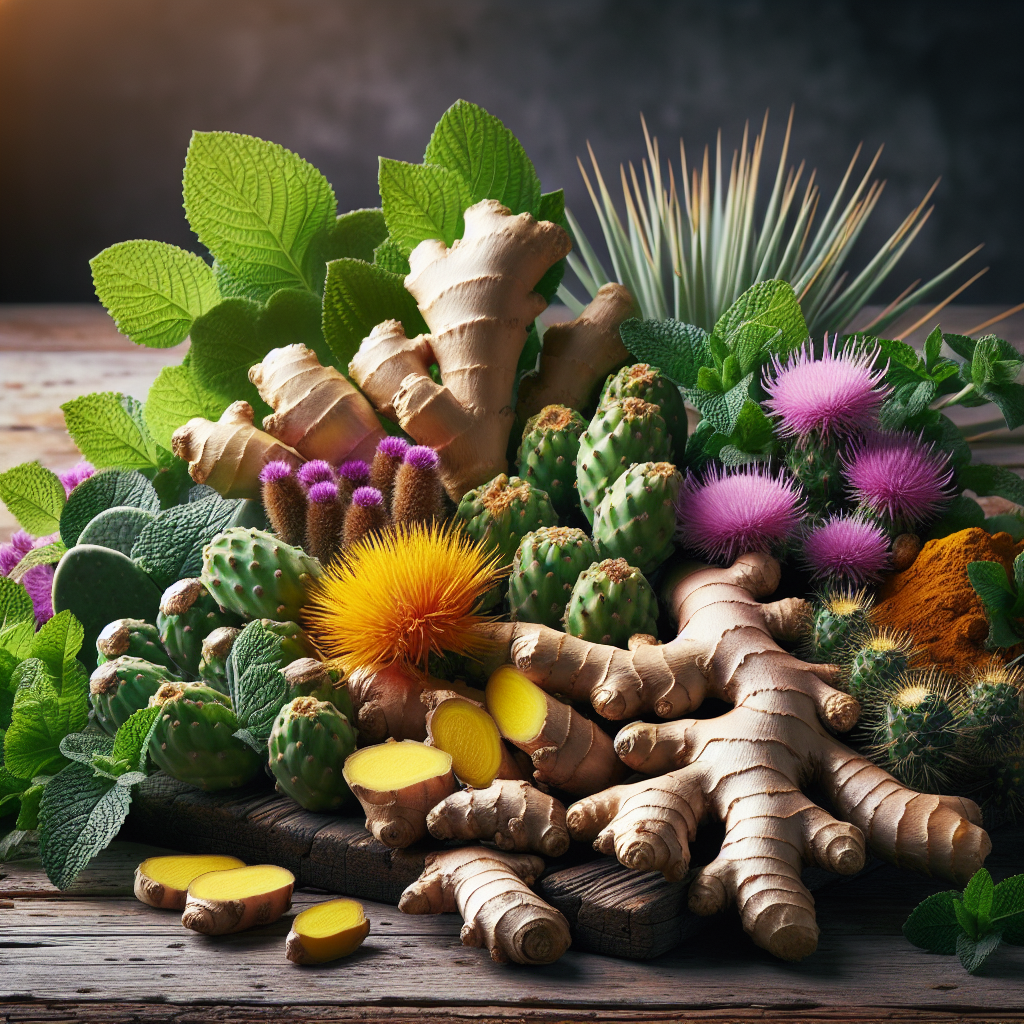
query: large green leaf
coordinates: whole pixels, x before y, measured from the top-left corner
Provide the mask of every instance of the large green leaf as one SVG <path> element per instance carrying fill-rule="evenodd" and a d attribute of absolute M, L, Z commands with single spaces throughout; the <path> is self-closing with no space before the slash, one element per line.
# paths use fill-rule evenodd
<path fill-rule="evenodd" d="M 180 365 L 163 368 L 150 388 L 144 408 L 145 420 L 151 435 L 158 444 L 170 451 L 173 432 L 194 416 L 216 421 L 230 403 L 228 399 L 217 395 L 201 385 L 191 369 L 191 351 Z"/>
<path fill-rule="evenodd" d="M 399 247 L 404 255 L 408 255 L 419 243 L 427 239 L 440 239 L 450 246 L 464 233 L 463 211 L 472 204 L 469 187 L 460 174 L 438 165 L 418 165 L 380 157 L 379 185 L 383 211 L 390 237 Z"/>
<path fill-rule="evenodd" d="M 360 259 L 365 262 L 374 262 L 374 250 L 388 238 L 388 232 L 382 209 L 377 208 L 354 210 L 338 216 L 335 222 L 327 231 L 322 247 L 322 255 L 325 263 L 335 259 L 344 258 Z"/>
<path fill-rule="evenodd" d="M 31 657 L 39 659 L 43 664 L 51 677 L 61 681 L 61 695 L 66 684 L 74 685 L 76 664 L 76 657 L 81 649 L 84 639 L 84 630 L 82 625 L 70 611 L 66 610 L 57 613 L 41 627 L 33 639 L 31 650 Z"/>
<path fill-rule="evenodd" d="M 221 299 L 212 268 L 198 256 L 166 243 L 139 240 L 118 243 L 102 251 L 89 262 L 98 298 L 116 322 L 119 331 L 138 344 L 161 348 L 177 345 L 186 338 L 193 320 L 207 311 Z"/>
<path fill-rule="evenodd" d="M 347 374 L 349 364 L 363 340 L 377 324 L 389 319 L 401 320 L 407 337 L 412 338 L 428 330 L 414 299 L 405 289 L 402 277 L 376 266 L 352 259 L 340 259 L 329 264 L 323 304 L 323 334 L 340 369 Z"/>
<path fill-rule="evenodd" d="M 768 280 L 754 285 L 741 295 L 721 316 L 716 324 L 713 333 L 729 344 L 748 325 L 772 328 L 781 331 L 779 339 L 772 347 L 773 352 L 784 353 L 804 343 L 808 337 L 808 330 L 798 301 L 792 287 L 788 282 L 780 280 Z"/>
<path fill-rule="evenodd" d="M 142 404 L 132 397 L 113 392 L 87 394 L 61 405 L 67 430 L 84 456 L 98 468 L 113 467 L 121 469 L 150 469 L 159 465 L 168 456 L 160 450 L 147 427 Z"/>
<path fill-rule="evenodd" d="M 63 510 L 60 521 L 61 540 L 69 549 L 75 545 L 83 529 L 96 515 L 107 509 L 122 506 L 140 508 L 156 513 L 160 507 L 159 497 L 152 484 L 138 471 L 107 469 L 91 476 L 75 488 Z"/>
<path fill-rule="evenodd" d="M 484 199 L 497 199 L 515 214 L 526 212 L 538 216 L 541 196 L 540 182 L 533 165 L 519 141 L 498 119 L 480 107 L 464 100 L 458 100 L 443 115 L 435 128 L 424 154 L 424 164 L 440 165 L 459 174 L 469 188 L 469 206 Z"/>
<path fill-rule="evenodd" d="M 0 629 L 5 629 L 21 623 L 34 623 L 34 612 L 31 598 L 23 585 L 6 577 L 0 576 Z"/>
<path fill-rule="evenodd" d="M 961 932 L 956 912 L 956 907 L 960 900 L 960 894 L 955 891 L 945 891 L 933 895 L 927 898 L 913 910 L 903 927 L 903 934 L 912 944 L 931 952 L 950 955 L 956 952 L 957 939 Z"/>
<path fill-rule="evenodd" d="M 21 526 L 28 532 L 37 536 L 50 534 L 58 530 L 60 517 L 65 501 L 65 491 L 58 477 L 38 462 L 30 462 L 16 466 L 0 475 L 0 498 Z"/>
<path fill-rule="evenodd" d="M 642 320 L 634 318 L 625 321 L 620 327 L 620 334 L 627 349 L 637 359 L 658 367 L 662 372 L 680 386 L 691 388 L 696 387 L 699 370 L 712 364 L 707 335 L 701 328 L 675 320 Z"/>
<path fill-rule="evenodd" d="M 189 147 L 184 174 L 185 209 L 190 225 L 234 283 L 250 297 L 263 302 L 280 288 L 305 288 L 319 295 L 325 272 L 320 250 L 323 237 L 335 222 L 336 204 L 332 187 L 317 169 L 284 147 L 249 136 L 223 132 L 194 133 Z"/>

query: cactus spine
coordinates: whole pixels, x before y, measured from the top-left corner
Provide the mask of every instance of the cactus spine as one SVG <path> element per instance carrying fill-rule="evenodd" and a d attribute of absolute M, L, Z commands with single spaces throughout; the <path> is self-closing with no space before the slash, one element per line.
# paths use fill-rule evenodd
<path fill-rule="evenodd" d="M 856 649 L 850 662 L 847 679 L 847 689 L 862 704 L 879 692 L 891 687 L 908 668 L 913 652 L 912 639 L 906 634 L 884 630 L 868 636 Z"/>
<path fill-rule="evenodd" d="M 831 662 L 860 634 L 869 628 L 872 602 L 865 591 L 835 590 L 823 596 L 815 608 L 810 642 L 809 659 L 818 662 Z"/>

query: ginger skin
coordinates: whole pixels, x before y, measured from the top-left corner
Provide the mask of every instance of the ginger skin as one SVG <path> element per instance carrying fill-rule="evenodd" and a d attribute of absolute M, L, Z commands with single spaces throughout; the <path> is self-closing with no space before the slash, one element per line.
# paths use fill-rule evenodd
<path fill-rule="evenodd" d="M 398 321 L 383 321 L 366 338 L 349 366 L 352 378 L 382 414 L 397 421 L 408 435 L 439 452 L 441 477 L 448 494 L 457 502 L 466 491 L 507 470 L 506 449 L 515 415 L 510 402 L 517 364 L 532 323 L 547 304 L 533 289 L 545 272 L 571 249 L 569 235 L 559 226 L 524 213 L 516 216 L 495 200 L 484 200 L 465 210 L 465 234 L 449 248 L 440 240 L 424 240 L 412 251 L 405 286 L 415 299 L 431 333 L 409 340 Z M 428 370 L 436 361 L 444 385 L 435 384 Z"/>
<path fill-rule="evenodd" d="M 247 402 L 239 401 L 229 405 L 216 423 L 196 416 L 172 434 L 172 452 L 189 463 L 189 473 L 195 484 L 208 484 L 226 498 L 259 498 L 261 493 L 260 472 L 268 461 L 283 461 L 294 468 L 306 461 L 299 453 L 255 426 L 253 409 Z"/>
<path fill-rule="evenodd" d="M 610 283 L 604 285 L 576 320 L 552 326 L 545 331 L 539 368 L 523 378 L 518 392 L 517 415 L 523 422 L 549 405 L 561 405 L 576 409 L 586 408 L 595 397 L 594 393 L 608 375 L 630 360 L 630 356 L 620 338 L 619 327 L 623 321 L 638 314 L 638 308 L 630 292 L 622 284 Z"/>
<path fill-rule="evenodd" d="M 480 847 L 462 847 L 428 855 L 421 877 L 404 891 L 399 904 L 400 911 L 412 914 L 460 913 L 465 922 L 460 936 L 464 945 L 488 948 L 492 961 L 540 964 L 555 962 L 566 950 L 571 942 L 568 924 L 562 914 L 547 904 L 529 888 L 543 869 L 543 861 L 535 856 L 500 852 Z"/>

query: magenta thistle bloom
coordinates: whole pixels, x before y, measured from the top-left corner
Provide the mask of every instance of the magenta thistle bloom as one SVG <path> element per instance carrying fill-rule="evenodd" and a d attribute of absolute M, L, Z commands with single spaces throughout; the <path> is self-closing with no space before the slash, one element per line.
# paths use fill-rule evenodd
<path fill-rule="evenodd" d="M 713 466 L 701 480 L 688 473 L 677 503 L 677 537 L 686 546 L 715 561 L 732 562 L 739 554 L 750 551 L 768 552 L 774 544 L 784 541 L 794 533 L 804 512 L 804 498 L 799 485 L 790 479 L 775 475 L 761 465 L 749 465 L 726 471 Z"/>
<path fill-rule="evenodd" d="M 830 346 L 826 338 L 822 358 L 815 359 L 811 342 L 793 353 L 784 364 L 778 356 L 773 357 L 771 371 L 765 370 L 763 385 L 769 397 L 764 404 L 776 420 L 777 431 L 783 436 L 805 438 L 814 432 L 827 439 L 859 432 L 875 425 L 879 408 L 891 391 L 882 384 L 886 369 L 873 369 L 878 350 L 839 351 L 837 339 Z"/>
<path fill-rule="evenodd" d="M 352 504 L 361 507 L 383 506 L 383 495 L 379 489 L 368 486 L 358 487 L 353 493 L 352 498 Z"/>
<path fill-rule="evenodd" d="M 953 496 L 951 485 L 953 470 L 945 453 L 910 433 L 878 434 L 859 444 L 843 457 L 844 472 L 852 495 L 866 509 L 887 516 L 895 525 L 909 526 L 933 517 Z"/>
<path fill-rule="evenodd" d="M 835 514 L 811 530 L 804 541 L 803 558 L 814 577 L 845 581 L 857 586 L 876 581 L 889 563 L 889 542 L 882 528 L 861 515 Z"/>
<path fill-rule="evenodd" d="M 379 443 L 376 450 L 377 452 L 390 458 L 402 458 L 407 449 L 410 447 L 407 441 L 403 438 L 389 435 L 383 438 Z"/>
<path fill-rule="evenodd" d="M 281 460 L 274 460 L 265 464 L 260 472 L 259 477 L 260 482 L 265 484 L 277 482 L 292 475 L 292 467 L 288 462 Z"/>
<path fill-rule="evenodd" d="M 331 481 L 319 481 L 310 487 L 308 494 L 309 501 L 316 504 L 328 504 L 337 501 L 339 492 L 337 484 Z"/>
<path fill-rule="evenodd" d="M 300 467 L 297 474 L 300 482 L 309 488 L 316 483 L 326 481 L 334 482 L 336 479 L 334 471 L 330 465 L 324 460 L 311 460 Z"/>
<path fill-rule="evenodd" d="M 90 477 L 95 473 L 95 469 L 92 464 L 86 461 L 81 461 L 67 470 L 58 474 L 58 478 L 64 487 L 67 496 L 71 494 L 70 493 L 77 485 Z"/>
<path fill-rule="evenodd" d="M 365 460 L 355 459 L 343 462 L 337 471 L 340 477 L 355 486 L 365 485 L 370 479 L 371 467 Z"/>
<path fill-rule="evenodd" d="M 416 469 L 423 470 L 437 469 L 440 461 L 437 452 L 432 448 L 425 446 L 411 446 L 406 451 L 404 461 Z"/>

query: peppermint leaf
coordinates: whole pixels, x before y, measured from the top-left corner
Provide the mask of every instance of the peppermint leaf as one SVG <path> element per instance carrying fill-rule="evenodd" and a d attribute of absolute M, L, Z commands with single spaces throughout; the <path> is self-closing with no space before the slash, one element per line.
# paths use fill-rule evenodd
<path fill-rule="evenodd" d="M 972 975 L 976 973 L 999 945 L 1002 939 L 1000 931 L 984 936 L 975 941 L 965 934 L 961 934 L 957 939 L 956 952 L 963 967 Z"/>
<path fill-rule="evenodd" d="M 66 735 L 84 728 L 88 713 L 82 703 L 84 692 L 80 684 L 77 688 L 69 684 L 67 697 L 61 693 L 47 674 L 45 665 L 39 659 L 27 659 L 19 665 L 12 679 L 16 687 L 11 725 L 4 736 L 4 765 L 16 777 L 28 779 L 58 771 L 66 763 L 59 746 Z"/>
<path fill-rule="evenodd" d="M 155 706 L 140 709 L 134 712 L 118 729 L 115 736 L 111 756 L 114 760 L 126 762 L 133 772 L 145 772 L 150 739 L 155 728 L 162 708 Z"/>
<path fill-rule="evenodd" d="M 410 272 L 409 258 L 403 253 L 401 247 L 390 237 L 384 240 L 374 251 L 373 264 L 404 279 Z"/>
<path fill-rule="evenodd" d="M 957 938 L 962 933 L 955 908 L 960 904 L 960 894 L 955 891 L 944 891 L 928 897 L 914 909 L 903 926 L 903 935 L 914 945 L 932 952 L 949 955 L 956 952 Z"/>
<path fill-rule="evenodd" d="M 1019 874 L 1006 879 L 995 886 L 990 914 L 993 927 L 1003 930 L 1003 941 L 1015 945 L 1024 945 L 1024 874 Z"/>
<path fill-rule="evenodd" d="M 122 469 L 149 469 L 161 464 L 162 456 L 146 425 L 142 404 L 132 397 L 114 392 L 105 392 L 81 396 L 61 405 L 67 429 L 84 456 L 98 468 L 111 467 Z"/>
<path fill-rule="evenodd" d="M 325 263 L 340 258 L 353 258 L 369 263 L 374 262 L 374 251 L 389 237 L 382 209 L 358 209 L 338 216 L 334 224 L 327 230 L 322 247 L 322 257 Z"/>
<path fill-rule="evenodd" d="M 164 448 L 170 450 L 172 436 L 175 430 L 196 416 L 216 421 L 230 402 L 227 398 L 218 395 L 204 387 L 197 379 L 191 368 L 191 351 L 178 366 L 164 367 L 150 388 L 144 408 L 146 424 L 155 441 Z"/>
<path fill-rule="evenodd" d="M 803 344 L 808 339 L 808 330 L 798 301 L 791 285 L 787 282 L 779 280 L 769 280 L 754 285 L 745 292 L 723 313 L 714 327 L 713 334 L 727 342 L 731 347 L 734 340 L 739 338 L 741 329 L 753 325 L 770 328 L 781 332 L 777 341 L 771 345 L 771 352 L 784 353 Z"/>
<path fill-rule="evenodd" d="M 990 874 L 986 869 L 981 868 L 973 875 L 963 893 L 963 904 L 974 916 L 978 923 L 979 932 L 983 934 L 987 931 L 990 921 L 990 913 L 993 900 L 994 884 Z"/>
<path fill-rule="evenodd" d="M 383 211 L 390 237 L 406 256 L 421 242 L 427 239 L 440 239 L 449 247 L 464 233 L 463 211 L 473 203 L 470 187 L 459 173 L 435 164 L 415 164 L 381 158 L 378 178 Z"/>
<path fill-rule="evenodd" d="M 698 374 L 700 369 L 710 367 L 712 363 L 707 334 L 701 328 L 670 319 L 662 321 L 632 318 L 625 321 L 620 327 L 620 334 L 627 349 L 637 359 L 657 367 L 680 387 L 693 388 L 698 385 Z"/>
<path fill-rule="evenodd" d="M 58 529 L 61 512 L 65 503 L 65 491 L 57 475 L 36 462 L 22 464 L 0 474 L 0 498 L 24 530 L 36 536 L 51 534 Z"/>

